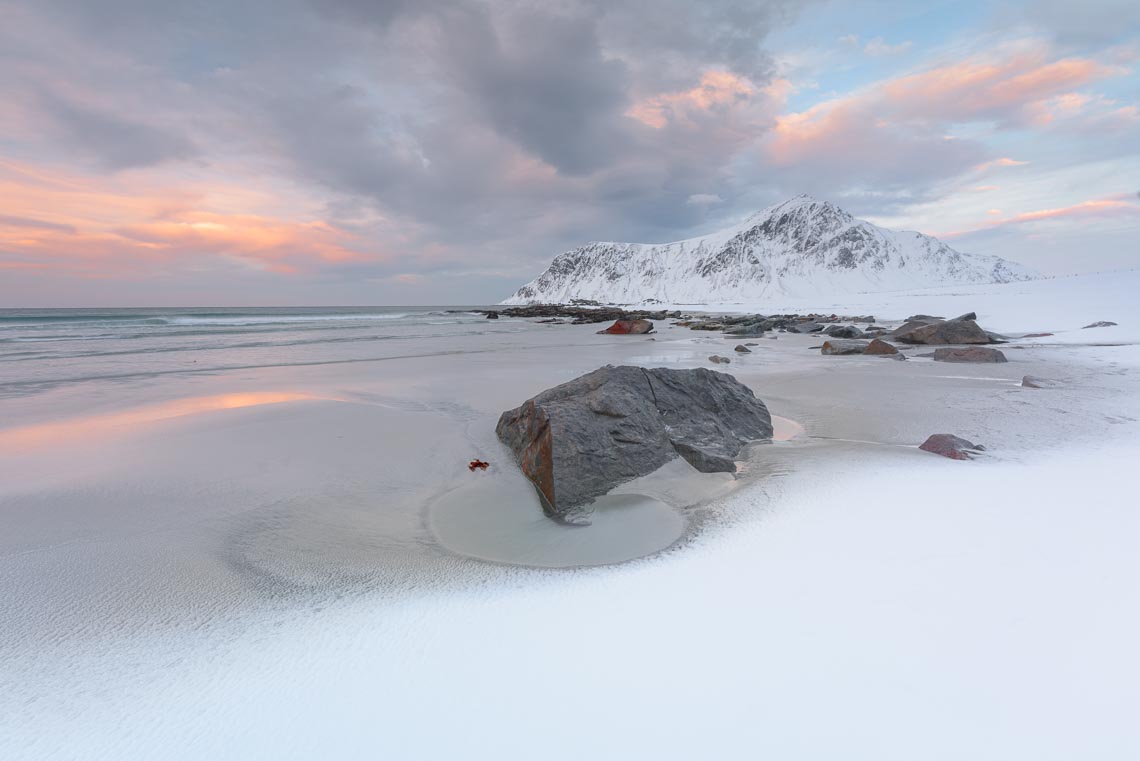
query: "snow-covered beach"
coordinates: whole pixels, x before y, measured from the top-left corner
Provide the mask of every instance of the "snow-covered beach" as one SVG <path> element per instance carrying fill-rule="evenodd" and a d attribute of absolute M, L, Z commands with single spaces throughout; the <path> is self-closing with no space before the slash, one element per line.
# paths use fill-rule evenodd
<path fill-rule="evenodd" d="M 1140 274 L 1124 273 L 856 296 L 840 302 L 739 305 L 740 310 L 872 313 L 881 321 L 974 310 L 985 327 L 1002 333 L 1051 332 L 1053 336 L 1012 341 L 1002 366 L 819 356 L 816 337 L 779 334 L 726 368 L 804 433 L 754 449 L 744 478 L 665 478 L 642 486 L 643 497 L 684 502 L 678 534 L 651 535 L 642 559 L 590 568 L 548 569 L 471 559 L 441 540 L 439 505 L 472 488 L 533 501 L 535 524 L 519 534 L 575 557 L 557 538 L 589 536 L 548 523 L 492 430 L 497 415 L 537 392 L 608 363 L 697 368 L 736 342 L 661 324 L 655 337 L 595 335 L 596 328 L 412 311 L 300 317 L 306 336 L 278 317 L 175 315 L 181 349 L 145 325 L 133 339 L 22 340 L 5 345 L 20 375 L 0 383 L 0 508 L 4 523 L 0 609 L 0 756 L 7 758 L 401 757 L 582 758 L 741 756 L 902 759 L 1123 758 L 1140 753 L 1132 715 L 1140 697 L 1140 608 L 1134 588 L 1140 527 L 1129 467 L 1140 452 Z M 955 432 L 988 446 L 986 457 L 954 463 L 915 449 L 934 432 Z M 602 544 L 638 526 L 618 521 L 597 533 Z M 1057 388 L 1022 389 L 1024 374 L 1053 379 Z M 488 473 L 470 473 L 465 464 L 476 455 L 493 463 Z M 252 324 L 273 326 L 254 338 L 241 332 Z M 1100 319 L 1117 327 L 1081 329 Z"/>

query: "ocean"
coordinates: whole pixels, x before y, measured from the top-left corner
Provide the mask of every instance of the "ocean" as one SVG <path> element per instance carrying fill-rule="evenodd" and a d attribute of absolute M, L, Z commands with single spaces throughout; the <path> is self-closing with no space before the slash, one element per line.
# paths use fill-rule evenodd
<path fill-rule="evenodd" d="M 510 333 L 520 327 L 490 322 L 472 306 L 424 306 L 420 307 L 320 307 L 64 309 L 0 309 L 0 399 L 22 398 L 53 390 L 81 390 L 108 383 L 120 384 L 167 375 L 220 373 L 237 370 L 312 365 L 381 359 L 397 354 L 429 352 L 435 338 L 453 349 L 455 338 L 492 332 Z"/>

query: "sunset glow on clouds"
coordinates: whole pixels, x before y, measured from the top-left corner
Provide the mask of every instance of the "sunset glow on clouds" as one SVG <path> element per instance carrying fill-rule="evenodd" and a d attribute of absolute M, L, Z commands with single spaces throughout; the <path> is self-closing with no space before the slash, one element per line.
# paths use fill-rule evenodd
<path fill-rule="evenodd" d="M 999 254 L 1052 273 L 1087 269 L 1092 249 L 1098 268 L 1138 264 L 1126 240 L 1140 238 L 1139 17 L 1122 17 L 1120 7 L 1013 6 L 989 13 L 987 6 L 882 4 L 864 11 L 829 2 L 616 2 L 603 8 L 575 0 L 552 8 L 499 0 L 403 8 L 344 0 L 283 2 L 266 15 L 257 4 L 208 2 L 191 7 L 51 0 L 3 3 L 0 51 L 0 296 L 6 304 L 99 303 L 409 303 L 494 301 L 531 277 L 561 250 L 591 239 L 664 241 L 707 232 L 796 193 L 809 192 L 882 224 L 951 236 L 962 250 Z"/>

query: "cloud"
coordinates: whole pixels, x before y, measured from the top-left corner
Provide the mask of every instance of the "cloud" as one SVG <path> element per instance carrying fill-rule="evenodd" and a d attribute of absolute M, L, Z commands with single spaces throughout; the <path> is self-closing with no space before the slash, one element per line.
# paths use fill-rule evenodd
<path fill-rule="evenodd" d="M 55 223 L 32 218 L 4 215 L 0 215 L 0 227 L 10 227 L 23 228 L 35 230 L 42 230 L 73 235 L 76 231 L 74 227 L 70 225 Z"/>
<path fill-rule="evenodd" d="M 690 195 L 687 200 L 688 204 L 697 206 L 717 204 L 723 202 L 723 200 L 719 195 L 703 193 Z"/>
<path fill-rule="evenodd" d="M 881 211 L 932 199 L 949 179 L 994 168 L 1017 166 L 1025 162 L 1007 158 L 992 159 L 981 128 L 993 131 L 1043 128 L 1040 110 L 1062 103 L 1074 108 L 1091 101 L 1073 97 L 1074 89 L 1126 72 L 1118 66 L 1103 63 L 1090 57 L 1057 57 L 1043 43 L 1019 43 L 961 60 L 933 64 L 919 70 L 876 82 L 850 93 L 825 100 L 800 111 L 783 112 L 776 120 L 775 128 L 761 140 L 762 176 L 779 178 L 785 185 L 811 192 L 842 192 L 858 206 L 861 198 Z M 960 125 L 979 125 L 976 129 L 960 130 Z"/>
<path fill-rule="evenodd" d="M 973 228 L 942 233 L 941 236 L 950 238 L 971 235 L 1000 228 L 1007 228 L 1059 221 L 1099 219 L 1119 219 L 1140 221 L 1140 202 L 1136 197 L 1122 194 L 1103 198 L 1090 200 L 1062 207 L 1042 209 L 1019 213 L 1011 216 L 987 221 Z M 991 209 L 986 213 L 999 216 L 1002 212 L 998 209 Z"/>

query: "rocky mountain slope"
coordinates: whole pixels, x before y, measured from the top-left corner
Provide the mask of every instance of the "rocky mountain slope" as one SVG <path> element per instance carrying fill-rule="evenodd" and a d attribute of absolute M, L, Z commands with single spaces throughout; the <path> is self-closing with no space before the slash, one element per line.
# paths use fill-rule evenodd
<path fill-rule="evenodd" d="M 719 304 L 753 302 L 777 296 L 825 296 L 910 289 L 956 284 L 1004 282 L 1031 279 L 1037 274 L 1022 265 L 993 256 L 961 253 L 932 237 L 915 232 L 895 232 L 855 218 L 835 205 L 802 195 L 752 215 L 742 223 L 706 236 L 665 244 L 594 242 L 559 255 L 539 277 L 522 287 L 503 304 L 565 303 L 577 298 L 609 303 L 639 303 L 653 300 L 676 304 Z"/>

